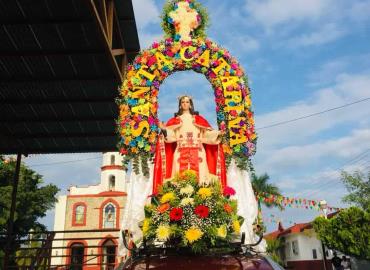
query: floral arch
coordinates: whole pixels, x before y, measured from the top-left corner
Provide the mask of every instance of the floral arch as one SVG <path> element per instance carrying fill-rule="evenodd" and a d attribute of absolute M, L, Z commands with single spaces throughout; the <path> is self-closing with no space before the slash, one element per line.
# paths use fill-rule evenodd
<path fill-rule="evenodd" d="M 205 37 L 204 31 L 208 17 L 205 11 L 193 0 L 175 0 L 168 3 L 164 8 L 162 26 L 167 35 L 166 39 L 152 44 L 149 48 L 142 51 L 137 55 L 132 64 L 128 65 L 125 80 L 120 90 L 120 97 L 118 101 L 120 112 L 118 123 L 120 138 L 118 145 L 121 154 L 125 155 L 126 163 L 131 160 L 135 163 L 134 169 L 138 170 L 140 162 L 145 174 L 147 161 L 153 156 L 159 131 L 157 114 L 158 108 L 157 96 L 162 82 L 173 73 L 179 71 L 191 70 L 203 74 L 210 83 L 214 91 L 218 129 L 226 131 L 222 144 L 227 160 L 234 159 L 238 165 L 245 168 L 249 163 L 249 157 L 255 153 L 257 136 L 255 132 L 253 114 L 251 107 L 251 100 L 247 77 L 243 69 L 238 62 L 228 51 L 209 39 Z"/>

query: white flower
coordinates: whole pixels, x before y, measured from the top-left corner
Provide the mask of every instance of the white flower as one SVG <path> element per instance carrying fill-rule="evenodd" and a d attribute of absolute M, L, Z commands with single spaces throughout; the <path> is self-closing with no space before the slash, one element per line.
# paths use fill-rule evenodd
<path fill-rule="evenodd" d="M 192 198 L 185 198 L 181 200 L 180 204 L 181 206 L 185 206 L 190 204 L 193 205 L 194 203 L 194 199 Z"/>
<path fill-rule="evenodd" d="M 194 188 L 189 184 L 183 188 L 180 189 L 180 194 L 185 194 L 190 195 L 194 192 Z"/>

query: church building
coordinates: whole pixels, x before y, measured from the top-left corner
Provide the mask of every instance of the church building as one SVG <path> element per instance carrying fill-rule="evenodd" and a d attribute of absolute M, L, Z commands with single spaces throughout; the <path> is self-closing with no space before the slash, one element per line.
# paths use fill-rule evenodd
<path fill-rule="evenodd" d="M 100 183 L 93 185 L 79 187 L 74 185 L 68 190 L 68 194 L 59 196 L 55 209 L 54 231 L 58 231 L 54 238 L 51 264 L 61 266 L 61 270 L 67 267 L 71 269 L 113 269 L 119 262 L 117 258 L 117 249 L 120 225 L 122 215 L 126 200 L 128 180 L 125 172 L 122 166 L 122 158 L 118 152 L 107 152 L 103 154 Z M 90 230 L 97 230 L 94 232 L 86 232 Z"/>

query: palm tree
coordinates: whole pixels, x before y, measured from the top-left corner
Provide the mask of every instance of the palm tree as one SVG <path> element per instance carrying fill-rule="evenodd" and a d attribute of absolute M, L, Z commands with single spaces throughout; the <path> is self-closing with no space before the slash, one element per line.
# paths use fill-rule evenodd
<path fill-rule="evenodd" d="M 252 176 L 252 186 L 254 191 L 256 195 L 260 195 L 260 196 L 265 193 L 277 196 L 282 196 L 278 187 L 272 184 L 268 183 L 268 182 L 270 178 L 266 173 L 258 177 L 255 173 Z M 264 200 L 263 204 L 267 207 L 269 208 L 273 207 L 277 207 L 281 208 L 281 204 L 275 201 L 269 201 L 265 202 Z"/>
<path fill-rule="evenodd" d="M 253 173 L 252 176 L 252 186 L 254 191 L 256 195 L 260 197 L 265 193 L 272 195 L 278 196 L 282 196 L 278 187 L 272 184 L 268 183 L 268 182 L 270 178 L 266 172 L 265 174 L 258 176 Z M 268 201 L 262 200 L 262 201 L 258 199 L 258 223 L 262 223 L 261 201 L 267 208 L 277 207 L 281 210 L 283 209 L 282 205 L 278 202 L 275 200 L 266 200 Z"/>

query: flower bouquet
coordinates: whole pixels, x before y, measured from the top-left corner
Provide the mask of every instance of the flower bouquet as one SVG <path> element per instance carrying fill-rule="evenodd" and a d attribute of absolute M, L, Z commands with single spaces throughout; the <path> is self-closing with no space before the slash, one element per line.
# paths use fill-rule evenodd
<path fill-rule="evenodd" d="M 176 176 L 170 181 L 165 182 L 159 189 L 158 194 L 151 195 L 151 203 L 145 206 L 145 218 L 142 225 L 143 235 L 146 241 L 159 242 L 169 246 L 184 247 L 189 247 L 194 252 L 198 253 L 213 247 L 224 246 L 231 242 L 240 235 L 240 228 L 243 222 L 243 218 L 237 215 L 237 201 L 231 197 L 235 194 L 235 190 L 229 187 L 222 188 L 217 178 L 208 185 L 199 185 L 197 175 L 194 171 L 188 170 Z"/>

